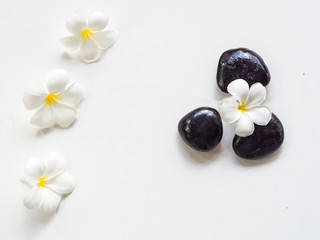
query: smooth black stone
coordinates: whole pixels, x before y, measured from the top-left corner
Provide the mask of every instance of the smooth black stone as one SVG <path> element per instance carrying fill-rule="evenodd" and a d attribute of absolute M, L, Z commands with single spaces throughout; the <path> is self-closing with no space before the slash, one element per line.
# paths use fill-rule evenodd
<path fill-rule="evenodd" d="M 283 126 L 280 120 L 275 116 L 277 115 L 272 114 L 272 117 L 269 123 L 265 126 L 261 126 L 255 125 L 255 130 L 253 134 L 247 137 L 242 137 L 235 135 L 233 142 L 233 149 L 236 154 L 240 157 L 245 159 L 254 160 L 263 158 L 269 155 L 274 152 L 282 145 L 284 138 L 284 131 Z"/>
<path fill-rule="evenodd" d="M 178 130 L 181 137 L 184 141 L 188 145 L 194 149 L 200 151 L 209 151 L 213 149 L 218 145 L 221 140 L 223 132 L 222 125 L 221 117 L 217 110 L 207 107 L 202 107 L 194 110 L 189 113 L 183 117 L 180 121 L 178 125 Z"/>
<path fill-rule="evenodd" d="M 225 52 L 221 55 L 218 65 L 217 74 L 217 83 L 219 87 L 222 91 L 227 92 L 227 87 L 229 83 L 236 79 L 243 79 L 247 81 L 250 87 L 253 83 L 259 82 L 265 86 L 270 82 L 270 75 L 269 71 L 262 58 L 258 54 L 251 50 L 244 48 L 240 48 L 236 49 L 232 49 Z"/>

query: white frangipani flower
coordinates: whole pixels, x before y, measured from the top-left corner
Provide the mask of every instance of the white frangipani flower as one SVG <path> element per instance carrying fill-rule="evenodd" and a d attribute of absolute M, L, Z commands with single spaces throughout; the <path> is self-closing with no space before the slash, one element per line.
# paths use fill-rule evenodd
<path fill-rule="evenodd" d="M 115 34 L 112 30 L 104 31 L 104 30 L 108 23 L 108 18 L 104 13 L 96 12 L 91 14 L 87 22 L 82 17 L 75 15 L 67 19 L 66 26 L 68 30 L 72 35 L 61 39 L 61 43 L 70 51 L 77 51 L 80 47 L 80 58 L 84 61 L 88 63 L 96 61 L 99 57 L 101 49 L 107 49 L 113 45 L 115 41 Z"/>
<path fill-rule="evenodd" d="M 31 123 L 41 128 L 50 128 L 56 125 L 64 128 L 69 127 L 76 118 L 77 114 L 76 106 L 77 106 L 83 98 L 84 94 L 84 89 L 78 82 L 70 83 L 70 76 L 65 70 L 57 69 L 58 70 L 53 70 L 47 73 L 45 80 L 46 86 L 44 90 L 26 89 L 24 93 L 23 100 L 25 107 L 30 110 L 34 109 L 38 109 L 31 119 Z"/>
<path fill-rule="evenodd" d="M 32 209 L 36 209 L 41 208 L 48 212 L 55 211 L 58 207 L 62 198 L 66 195 L 71 193 L 75 187 L 75 182 L 71 176 L 67 173 L 65 171 L 67 164 L 64 158 L 61 154 L 55 152 L 51 152 L 47 160 L 43 160 L 32 158 L 26 163 L 25 168 L 25 175 L 22 180 L 32 186 L 32 188 L 25 198 L 24 201 L 24 205 L 28 208 Z"/>
<path fill-rule="evenodd" d="M 264 126 L 268 124 L 271 118 L 272 113 L 267 107 L 260 105 L 265 101 L 266 97 L 266 88 L 260 83 L 256 83 L 251 86 L 249 90 L 249 84 L 244 80 L 242 79 L 238 79 L 233 81 L 228 85 L 227 90 L 233 96 L 224 99 L 221 105 L 219 110 L 224 121 L 230 123 L 235 123 L 235 132 L 238 136 L 245 137 L 251 135 L 254 131 L 254 123 L 258 125 Z"/>

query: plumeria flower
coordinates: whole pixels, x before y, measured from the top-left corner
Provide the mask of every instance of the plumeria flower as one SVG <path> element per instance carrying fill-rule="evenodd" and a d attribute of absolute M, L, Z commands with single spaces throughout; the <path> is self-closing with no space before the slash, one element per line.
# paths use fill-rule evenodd
<path fill-rule="evenodd" d="M 67 173 L 65 171 L 67 164 L 64 158 L 61 154 L 52 151 L 49 155 L 48 159 L 42 160 L 36 158 L 32 158 L 26 163 L 25 168 L 25 175 L 22 180 L 32 186 L 32 188 L 25 198 L 24 201 L 24 205 L 28 208 L 33 209 L 37 209 L 41 208 L 48 212 L 55 211 L 58 207 L 61 201 L 62 197 L 70 193 L 74 190 L 75 186 L 75 182 L 71 176 Z"/>
<path fill-rule="evenodd" d="M 30 89 L 26 89 L 24 93 L 23 100 L 25 107 L 30 110 L 38 109 L 31 119 L 31 123 L 41 128 L 50 128 L 56 125 L 62 127 L 69 127 L 76 118 L 77 114 L 76 108 L 79 103 L 83 99 L 84 91 L 83 87 L 78 82 L 71 83 L 69 75 L 65 70 L 58 69 L 48 72 L 45 78 L 45 89 L 41 90 Z"/>
<path fill-rule="evenodd" d="M 238 79 L 233 81 L 228 85 L 227 90 L 232 96 L 224 99 L 221 105 L 219 110 L 224 121 L 230 123 L 235 123 L 235 131 L 237 135 L 242 137 L 246 137 L 250 135 L 254 132 L 254 123 L 263 126 L 267 125 L 271 118 L 271 111 L 267 107 L 260 105 L 265 101 L 266 97 L 266 88 L 260 83 L 254 83 L 249 90 L 249 85 L 244 79 Z"/>
<path fill-rule="evenodd" d="M 69 50 L 74 52 L 80 49 L 80 58 L 84 61 L 88 63 L 96 61 L 99 57 L 101 49 L 107 49 L 113 45 L 115 41 L 115 33 L 110 30 L 104 31 L 104 30 L 108 23 L 108 18 L 105 14 L 98 12 L 94 12 L 89 18 L 86 22 L 82 17 L 75 15 L 67 19 L 66 26 L 69 32 L 74 35 L 65 37 L 61 39 L 61 43 Z"/>

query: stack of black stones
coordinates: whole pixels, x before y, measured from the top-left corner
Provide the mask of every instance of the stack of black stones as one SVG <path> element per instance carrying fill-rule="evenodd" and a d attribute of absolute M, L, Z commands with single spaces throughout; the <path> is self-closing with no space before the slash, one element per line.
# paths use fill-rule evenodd
<path fill-rule="evenodd" d="M 218 86 L 222 91 L 227 93 L 227 88 L 228 84 L 237 79 L 242 79 L 248 82 L 249 86 L 259 81 L 265 87 L 270 81 L 270 73 L 262 58 L 258 54 L 251 50 L 243 48 L 229 50 L 223 53 L 220 58 L 217 71 L 217 82 Z M 178 124 L 178 130 L 181 137 L 187 145 L 196 150 L 205 152 L 213 150 L 220 142 L 223 134 L 222 121 L 218 111 L 209 107 L 202 107 L 194 110 L 183 117 Z M 233 150 L 239 157 L 250 160 L 254 160 L 263 158 L 273 153 L 282 145 L 284 138 L 284 130 L 282 124 L 274 113 L 270 121 L 266 126 L 255 125 L 255 129 L 253 134 L 247 137 L 242 137 L 235 135 L 233 141 Z"/>

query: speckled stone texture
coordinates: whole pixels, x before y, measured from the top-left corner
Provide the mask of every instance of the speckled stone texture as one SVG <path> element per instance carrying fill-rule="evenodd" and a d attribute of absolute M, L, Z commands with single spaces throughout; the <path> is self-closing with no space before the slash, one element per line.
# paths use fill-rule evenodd
<path fill-rule="evenodd" d="M 178 125 L 178 130 L 181 137 L 187 145 L 196 150 L 205 152 L 214 149 L 218 145 L 221 140 L 223 132 L 222 125 L 221 117 L 217 110 L 207 107 L 202 107 L 194 110 L 189 113 L 183 117 L 180 121 Z"/>
<path fill-rule="evenodd" d="M 255 125 L 255 130 L 253 134 L 247 137 L 242 137 L 235 135 L 233 142 L 233 149 L 236 154 L 240 157 L 245 159 L 252 160 L 260 159 L 266 157 L 274 152 L 282 145 L 284 138 L 284 131 L 283 126 L 280 120 L 275 116 L 277 115 L 272 114 L 272 117 L 269 123 L 265 126 L 261 126 Z"/>
<path fill-rule="evenodd" d="M 250 86 L 255 83 L 259 82 L 265 86 L 270 82 L 270 74 L 268 69 L 262 58 L 258 54 L 251 50 L 244 48 L 239 48 L 235 49 L 232 49 L 225 52 L 221 55 L 218 65 L 217 74 L 217 83 L 219 87 L 223 92 L 227 92 L 227 87 L 229 83 L 236 79 L 240 78 L 246 80 Z"/>

